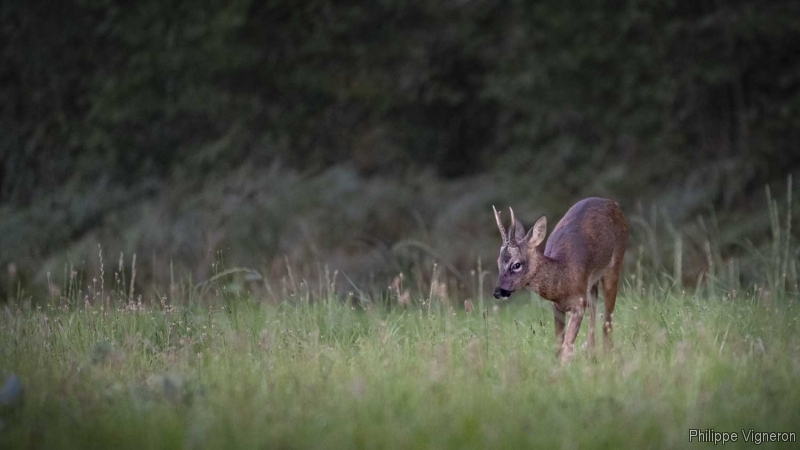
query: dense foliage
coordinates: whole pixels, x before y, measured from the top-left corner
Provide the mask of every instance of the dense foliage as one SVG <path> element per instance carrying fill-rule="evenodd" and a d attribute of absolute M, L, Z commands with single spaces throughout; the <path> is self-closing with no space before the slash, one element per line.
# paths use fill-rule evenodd
<path fill-rule="evenodd" d="M 154 202 L 173 205 L 168 212 L 189 221 L 208 213 L 207 199 L 201 193 L 218 180 L 281 168 L 311 176 L 335 164 L 349 164 L 359 181 L 376 174 L 402 176 L 429 168 L 435 177 L 456 178 L 495 172 L 510 181 L 498 188 L 508 199 L 513 193 L 504 186 L 530 187 L 529 177 L 555 197 L 542 207 L 558 214 L 580 194 L 613 195 L 630 209 L 640 201 L 658 201 L 678 224 L 709 206 L 746 212 L 765 184 L 780 181 L 800 166 L 800 152 L 794 151 L 800 130 L 800 8 L 796 1 L 656 2 L 395 1 L 353 2 L 309 1 L 139 1 L 134 6 L 110 0 L 83 0 L 74 2 L 5 1 L 0 8 L 0 230 L 4 233 L 0 263 L 32 268 L 95 232 L 128 237 L 135 252 L 163 247 L 163 241 L 197 241 L 208 229 L 177 237 L 169 219 L 161 230 L 124 229 Z M 372 236 L 403 235 L 403 231 L 378 227 Z M 150 236 L 152 246 L 144 248 L 133 236 Z M 286 248 L 265 245 L 265 250 L 276 254 Z M 426 225 L 439 220 L 421 212 Z"/>
<path fill-rule="evenodd" d="M 5 198 L 20 201 L 74 179 L 106 175 L 125 183 L 175 172 L 222 170 L 246 157 L 267 161 L 279 156 L 289 163 L 306 169 L 351 159 L 364 170 L 396 170 L 397 164 L 433 164 L 441 174 L 457 176 L 498 164 L 498 154 L 515 160 L 548 151 L 559 153 L 578 166 L 623 164 L 632 169 L 642 163 L 666 177 L 699 162 L 726 160 L 743 168 L 735 173 L 761 182 L 798 160 L 794 150 L 800 117 L 800 64 L 794 56 L 800 51 L 800 6 L 795 2 L 606 2 L 566 5 L 561 2 L 482 1 L 414 2 L 385 1 L 350 4 L 284 1 L 139 2 L 133 7 L 116 2 L 87 0 L 55 6 L 28 2 L 4 2 L 2 13 L 2 191 Z"/>

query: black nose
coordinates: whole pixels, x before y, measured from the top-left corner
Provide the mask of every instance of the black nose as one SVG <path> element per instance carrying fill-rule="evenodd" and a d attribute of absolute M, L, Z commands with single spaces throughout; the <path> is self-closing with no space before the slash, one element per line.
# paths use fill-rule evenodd
<path fill-rule="evenodd" d="M 511 297 L 510 296 L 512 292 L 501 288 L 500 287 L 496 287 L 493 294 L 494 298 L 498 299 Z"/>

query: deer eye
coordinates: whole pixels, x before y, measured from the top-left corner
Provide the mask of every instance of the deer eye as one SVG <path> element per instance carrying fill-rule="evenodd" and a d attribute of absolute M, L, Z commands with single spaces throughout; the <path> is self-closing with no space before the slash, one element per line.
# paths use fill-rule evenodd
<path fill-rule="evenodd" d="M 512 265 L 512 270 L 514 271 L 518 271 L 521 267 L 521 263 L 519 262 L 516 263 Z"/>

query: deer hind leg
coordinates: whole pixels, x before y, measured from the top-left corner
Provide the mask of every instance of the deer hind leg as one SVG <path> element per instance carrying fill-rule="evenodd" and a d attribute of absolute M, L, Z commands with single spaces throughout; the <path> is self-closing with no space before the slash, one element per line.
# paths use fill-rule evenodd
<path fill-rule="evenodd" d="M 603 330 L 603 335 L 604 349 L 608 352 L 613 346 L 611 335 L 613 327 L 612 320 L 616 300 L 619 276 L 619 267 L 616 267 L 614 271 L 602 279 L 604 301 L 605 307 Z"/>
<path fill-rule="evenodd" d="M 589 320 L 587 334 L 587 344 L 590 354 L 594 354 L 595 347 L 596 309 L 596 305 L 598 297 L 598 283 L 593 284 L 587 293 L 589 314 Z"/>
<path fill-rule="evenodd" d="M 569 308 L 569 322 L 565 333 L 564 334 L 564 340 L 561 355 L 562 362 L 567 362 L 570 358 L 574 350 L 574 343 L 578 333 L 586 307 L 586 298 L 582 297 L 576 302 L 569 302 L 575 305 Z"/>
<path fill-rule="evenodd" d="M 557 306 L 553 303 L 554 323 L 555 332 L 556 348 L 556 358 L 561 356 L 564 340 L 565 324 L 565 314 L 563 311 L 559 310 Z"/>

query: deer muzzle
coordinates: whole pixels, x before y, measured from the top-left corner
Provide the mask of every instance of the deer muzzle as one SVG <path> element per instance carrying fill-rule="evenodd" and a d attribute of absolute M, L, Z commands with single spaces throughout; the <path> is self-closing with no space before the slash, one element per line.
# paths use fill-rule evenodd
<path fill-rule="evenodd" d="M 499 287 L 496 287 L 493 293 L 494 298 L 499 299 L 507 299 L 512 293 L 513 292 Z"/>

